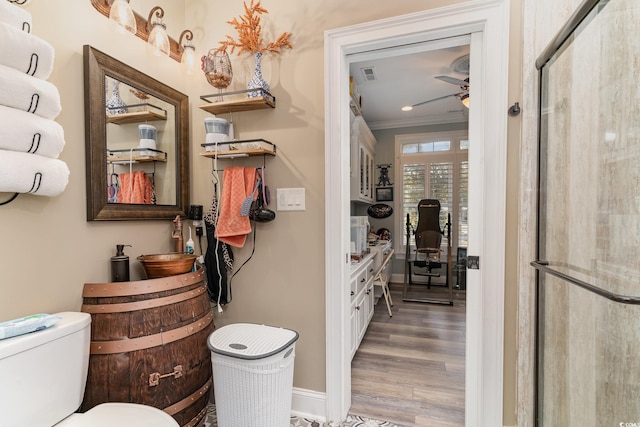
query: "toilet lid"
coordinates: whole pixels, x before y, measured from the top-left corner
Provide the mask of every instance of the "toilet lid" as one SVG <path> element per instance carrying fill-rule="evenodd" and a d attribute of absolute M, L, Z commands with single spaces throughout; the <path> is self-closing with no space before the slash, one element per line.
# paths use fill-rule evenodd
<path fill-rule="evenodd" d="M 95 407 L 83 414 L 78 414 L 69 418 L 56 426 L 89 427 L 112 427 L 116 426 L 121 427 L 175 427 L 179 425 L 172 417 L 163 411 L 157 408 L 144 405 L 128 403 L 104 403 Z"/>

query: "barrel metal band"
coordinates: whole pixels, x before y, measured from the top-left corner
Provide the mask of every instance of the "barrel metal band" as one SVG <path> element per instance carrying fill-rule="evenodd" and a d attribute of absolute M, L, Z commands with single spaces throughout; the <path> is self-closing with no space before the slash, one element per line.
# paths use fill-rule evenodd
<path fill-rule="evenodd" d="M 201 425 L 200 422 L 205 418 L 207 411 L 208 407 L 206 405 L 191 421 L 183 426 L 184 427 L 195 427 Z"/>
<path fill-rule="evenodd" d="M 212 384 L 212 378 L 209 378 L 207 382 L 199 389 L 190 395 L 178 402 L 162 410 L 172 416 L 188 407 L 203 396 L 210 388 Z"/>
<path fill-rule="evenodd" d="M 213 320 L 213 312 L 209 311 L 207 315 L 192 323 L 185 326 L 156 334 L 138 338 L 126 339 L 114 341 L 92 341 L 90 347 L 90 354 L 112 354 L 130 352 L 168 344 L 194 334 L 206 328 Z"/>
<path fill-rule="evenodd" d="M 166 297 L 126 303 L 110 304 L 102 304 L 98 305 L 86 304 L 82 305 L 81 311 L 92 314 L 111 313 L 118 313 L 136 311 L 165 306 L 174 304 L 200 296 L 207 290 L 206 286 L 202 286 L 202 287 L 178 294 Z"/>
<path fill-rule="evenodd" d="M 182 287 L 196 284 L 204 280 L 204 269 L 200 269 L 195 272 L 161 278 L 128 282 L 96 283 L 88 283 L 84 285 L 82 297 L 104 297 L 131 296 L 158 292 L 176 289 Z"/>

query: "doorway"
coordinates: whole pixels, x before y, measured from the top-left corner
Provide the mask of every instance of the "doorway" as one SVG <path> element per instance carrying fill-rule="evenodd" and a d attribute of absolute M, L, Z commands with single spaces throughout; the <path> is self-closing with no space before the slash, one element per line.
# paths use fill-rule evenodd
<path fill-rule="evenodd" d="M 350 407 L 351 385 L 349 343 L 349 204 L 349 55 L 426 42 L 445 38 L 469 35 L 471 50 L 471 74 L 474 84 L 469 120 L 470 141 L 473 146 L 469 154 L 470 169 L 469 226 L 469 255 L 479 256 L 479 269 L 468 272 L 467 279 L 466 379 L 465 418 L 467 426 L 502 426 L 502 376 L 503 344 L 505 207 L 506 189 L 506 133 L 508 46 L 508 1 L 494 0 L 467 3 L 325 32 L 325 174 L 326 344 L 326 417 L 328 421 L 339 421 L 345 418 Z"/>

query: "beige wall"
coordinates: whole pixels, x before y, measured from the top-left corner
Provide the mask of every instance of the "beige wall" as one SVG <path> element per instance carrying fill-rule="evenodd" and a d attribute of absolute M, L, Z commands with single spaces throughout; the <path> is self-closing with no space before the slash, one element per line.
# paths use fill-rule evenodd
<path fill-rule="evenodd" d="M 264 17 L 265 38 L 270 41 L 284 31 L 292 32 L 293 50 L 263 59 L 263 73 L 277 99 L 277 109 L 233 114 L 236 136 L 243 138 L 260 137 L 276 143 L 279 156 L 267 159 L 267 179 L 274 195 L 277 187 L 306 187 L 306 212 L 278 212 L 275 222 L 257 225 L 255 254 L 232 281 L 233 301 L 216 315 L 216 326 L 237 322 L 256 322 L 293 328 L 299 332 L 294 386 L 317 391 L 325 391 L 324 218 L 324 30 L 459 3 L 455 0 L 382 2 L 329 0 L 323 2 L 305 1 L 265 0 L 262 5 L 271 12 Z M 201 95 L 214 93 L 200 72 L 187 79 L 173 60 L 148 56 L 143 41 L 132 36 L 119 37 L 110 31 L 107 20 L 92 8 L 88 0 L 66 0 L 63 7 L 52 2 L 34 1 L 26 7 L 32 13 L 34 33 L 52 43 L 56 50 L 55 69 L 50 79 L 61 91 L 63 111 L 57 120 L 64 126 L 67 144 L 61 157 L 71 168 L 70 184 L 60 197 L 50 198 L 23 195 L 9 205 L 0 207 L 0 220 L 3 224 L 2 267 L 0 274 L 0 321 L 32 313 L 80 309 L 82 284 L 109 280 L 109 260 L 117 243 L 128 243 L 133 278 L 140 275 L 136 255 L 170 251 L 171 221 L 86 222 L 85 205 L 82 46 L 87 43 L 189 95 L 192 124 L 191 204 L 202 204 L 208 211 L 212 195 L 212 161 L 198 155 L 204 138 L 203 120 L 208 114 L 199 109 Z M 179 2 L 164 0 L 131 2 L 134 9 L 144 16 L 155 3 L 165 8 L 168 32 L 175 39 L 184 28 L 193 29 L 197 55 L 203 55 L 227 34 L 236 35 L 226 21 L 242 13 L 241 1 L 192 0 Z M 515 261 L 508 258 L 505 329 L 505 425 L 514 424 L 515 333 L 515 316 Z M 515 47 L 512 53 L 510 99 L 519 100 L 519 0 L 512 0 L 512 31 Z M 243 89 L 254 63 L 249 56 L 232 56 L 234 80 L 230 89 Z M 509 178 L 518 177 L 519 129 L 509 127 Z M 516 208 L 509 202 L 507 253 L 515 253 Z M 245 248 L 235 252 L 237 266 L 251 255 L 251 238 Z M 240 165 L 259 165 L 261 158 L 234 161 Z M 509 200 L 517 199 L 517 185 L 509 183 Z"/>

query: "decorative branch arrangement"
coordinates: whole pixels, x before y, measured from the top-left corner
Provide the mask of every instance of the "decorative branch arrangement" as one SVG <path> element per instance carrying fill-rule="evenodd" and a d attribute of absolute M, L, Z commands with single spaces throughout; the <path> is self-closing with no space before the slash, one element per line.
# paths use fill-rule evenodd
<path fill-rule="evenodd" d="M 261 15 L 269 12 L 261 6 L 260 1 L 251 0 L 249 7 L 244 1 L 244 15 L 227 22 L 235 28 L 238 34 L 237 40 L 226 34 L 226 40 L 220 41 L 220 47 L 216 50 L 226 52 L 228 48 L 232 54 L 238 48 L 237 56 L 247 52 L 252 54 L 268 52 L 278 54 L 285 48 L 292 48 L 290 41 L 291 33 L 285 32 L 280 35 L 276 41 L 270 42 L 265 44 L 262 35 Z"/>

